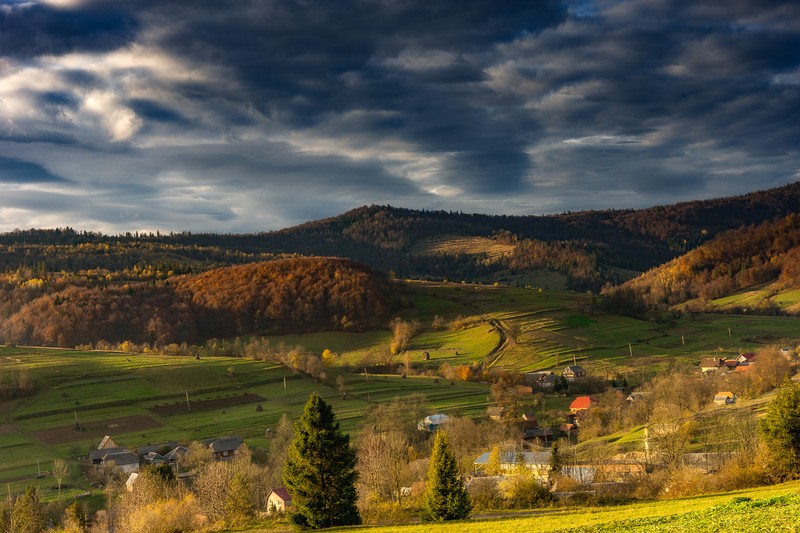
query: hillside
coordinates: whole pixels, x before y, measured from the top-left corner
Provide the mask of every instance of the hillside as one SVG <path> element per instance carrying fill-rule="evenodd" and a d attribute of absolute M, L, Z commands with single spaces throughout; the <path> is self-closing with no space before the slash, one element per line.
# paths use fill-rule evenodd
<path fill-rule="evenodd" d="M 363 265 L 344 259 L 306 257 L 255 263 L 212 270 L 201 274 L 177 276 L 164 281 L 115 283 L 64 276 L 19 281 L 6 274 L 0 287 L 0 336 L 10 343 L 72 347 L 102 340 L 114 342 L 129 341 L 162 345 L 181 342 L 200 343 L 211 337 L 225 337 L 262 332 L 279 333 L 324 330 L 361 330 L 383 326 L 393 304 L 391 290 L 386 279 Z"/>
<path fill-rule="evenodd" d="M 568 285 L 574 289 L 597 288 L 604 282 L 617 280 L 612 268 L 643 271 L 658 265 L 727 230 L 757 223 L 800 211 L 800 183 L 740 196 L 682 203 L 637 210 L 588 211 L 547 216 L 494 216 L 438 211 L 422 211 L 384 206 L 362 207 L 334 217 L 258 236 L 275 251 L 326 254 L 336 253 L 361 260 L 380 270 L 394 270 L 403 275 L 475 278 L 504 270 L 542 269 L 559 271 L 573 278 Z M 460 237 L 482 237 L 514 246 L 514 250 L 497 258 L 493 243 L 485 241 L 485 257 L 476 258 L 478 249 L 474 247 L 465 254 L 457 245 L 451 253 L 440 245 L 430 252 L 419 244 L 441 236 L 452 236 L 456 243 Z"/>
<path fill-rule="evenodd" d="M 558 274 L 559 284 L 574 290 L 598 290 L 607 282 L 616 283 L 675 258 L 727 230 L 760 223 L 800 211 L 800 182 L 735 197 L 689 202 L 637 210 L 586 211 L 545 216 L 496 216 L 375 206 L 360 207 L 337 216 L 276 231 L 244 235 L 196 234 L 128 234 L 112 236 L 66 229 L 16 231 L 0 235 L 0 271 L 15 272 L 26 279 L 63 271 L 114 280 L 163 279 L 177 274 L 198 272 L 229 265 L 274 259 L 295 254 L 345 257 L 365 263 L 375 270 L 418 279 L 486 280 L 527 284 L 530 278 L 519 274 L 543 272 Z"/>
<path fill-rule="evenodd" d="M 623 311 L 681 304 L 687 303 L 686 308 L 690 310 L 711 310 L 718 307 L 767 313 L 773 313 L 781 310 L 796 314 L 800 309 L 793 298 L 786 294 L 800 289 L 800 270 L 797 263 L 800 258 L 800 218 L 795 213 L 775 220 L 722 233 L 703 245 L 622 285 L 607 292 L 613 303 L 612 308 Z M 745 299 L 731 297 L 746 290 L 751 291 L 755 287 L 762 296 Z"/>

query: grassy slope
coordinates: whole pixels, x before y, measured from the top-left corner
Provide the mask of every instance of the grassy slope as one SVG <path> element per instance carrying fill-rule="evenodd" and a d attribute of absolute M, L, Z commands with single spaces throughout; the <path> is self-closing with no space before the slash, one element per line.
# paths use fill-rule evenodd
<path fill-rule="evenodd" d="M 372 404 L 415 393 L 425 394 L 430 412 L 444 411 L 453 414 L 476 415 L 486 410 L 488 386 L 474 383 L 435 382 L 433 378 L 353 374 L 341 373 L 350 391 L 348 400 L 342 400 L 335 389 L 270 363 L 232 358 L 194 358 L 6 347 L 0 349 L 0 375 L 27 369 L 37 388 L 35 396 L 0 403 L 0 414 L 5 422 L 0 427 L 0 483 L 10 483 L 12 489 L 19 489 L 31 482 L 49 490 L 53 484 L 52 478 L 34 479 L 38 468 L 47 472 L 54 457 L 69 458 L 86 452 L 101 436 L 67 430 L 65 442 L 48 443 L 47 431 L 74 425 L 76 415 L 83 426 L 95 427 L 113 436 L 119 444 L 132 447 L 174 440 L 183 442 L 233 434 L 241 435 L 249 445 L 267 447 L 264 431 L 275 426 L 283 413 L 294 419 L 299 416 L 310 392 L 317 391 L 333 405 L 343 429 L 355 435 L 366 412 Z M 184 407 L 187 391 L 192 401 L 211 400 L 251 393 L 264 397 L 263 411 L 256 411 L 254 403 L 160 416 L 148 410 L 157 405 L 175 404 Z M 153 428 L 126 430 L 124 425 L 114 427 L 115 419 L 138 415 L 150 421 Z M 339 371 L 329 368 L 329 382 L 334 383 Z"/>
<path fill-rule="evenodd" d="M 480 532 L 507 533 L 520 531 L 575 532 L 681 532 L 692 533 L 721 532 L 760 533 L 764 531 L 796 531 L 800 522 L 800 481 L 773 486 L 670 500 L 662 500 L 607 507 L 549 508 L 516 514 L 512 512 L 506 517 L 487 519 L 475 518 L 466 521 L 395 526 L 337 528 L 330 531 L 386 533 L 476 533 Z M 267 527 L 247 530 L 251 533 L 265 533 L 269 531 L 290 531 L 287 525 L 271 523 Z"/>
<path fill-rule="evenodd" d="M 722 351 L 730 353 L 755 349 L 767 342 L 788 342 L 798 337 L 800 321 L 794 318 L 703 314 L 682 316 L 670 324 L 656 324 L 592 310 L 592 299 L 585 294 L 524 288 L 496 287 L 484 285 L 411 282 L 406 284 L 413 307 L 400 313 L 405 320 L 419 320 L 425 329 L 409 344 L 410 360 L 419 365 L 423 364 L 422 353 L 428 351 L 434 365 L 444 360 L 454 365 L 484 360 L 500 342 L 499 332 L 489 321 L 499 323 L 511 341 L 491 360 L 494 367 L 522 370 L 559 369 L 574 361 L 587 366 L 595 374 L 644 371 L 651 372 L 675 362 L 695 364 L 703 357 Z M 387 330 L 362 333 L 317 334 L 271 337 L 273 343 L 300 344 L 319 354 L 326 347 L 341 354 L 339 362 L 352 364 L 387 353 L 392 333 Z M 435 314 L 450 321 L 460 315 L 472 323 L 471 327 L 454 332 L 447 330 L 435 331 L 429 328 Z"/>

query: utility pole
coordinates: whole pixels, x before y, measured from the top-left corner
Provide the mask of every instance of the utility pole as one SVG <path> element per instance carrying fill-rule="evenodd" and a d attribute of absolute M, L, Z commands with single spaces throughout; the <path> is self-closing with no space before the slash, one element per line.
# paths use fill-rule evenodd
<path fill-rule="evenodd" d="M 186 397 L 187 411 L 190 411 L 190 403 L 189 399 L 188 390 L 186 393 Z"/>

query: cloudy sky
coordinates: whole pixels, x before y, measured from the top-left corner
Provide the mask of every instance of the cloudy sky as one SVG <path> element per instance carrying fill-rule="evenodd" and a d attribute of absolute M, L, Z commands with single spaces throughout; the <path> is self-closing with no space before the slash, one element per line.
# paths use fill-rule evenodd
<path fill-rule="evenodd" d="M 361 0 L 0 0 L 0 229 L 67 226 L 114 233 L 133 230 L 245 232 L 275 229 L 371 203 L 483 213 L 534 214 L 615 207 L 642 207 L 691 199 L 729 196 L 800 180 L 800 3 L 795 0 L 583 0 L 577 1 Z"/>

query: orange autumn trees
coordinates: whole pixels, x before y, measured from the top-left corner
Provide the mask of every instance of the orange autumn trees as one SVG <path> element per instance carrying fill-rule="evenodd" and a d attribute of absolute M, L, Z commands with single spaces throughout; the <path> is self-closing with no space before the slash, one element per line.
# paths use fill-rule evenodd
<path fill-rule="evenodd" d="M 102 340 L 116 342 L 127 340 L 157 344 L 193 342 L 213 337 L 228 337 L 252 333 L 275 333 L 326 330 L 358 330 L 380 326 L 385 322 L 391 307 L 391 290 L 387 279 L 358 263 L 345 259 L 314 257 L 300 257 L 217 269 L 197 275 L 176 276 L 166 281 L 103 285 L 71 284 L 63 281 L 32 289 L 24 285 L 4 287 L 4 297 L 19 304 L 0 309 L 0 341 L 58 346 L 70 346 Z"/>

